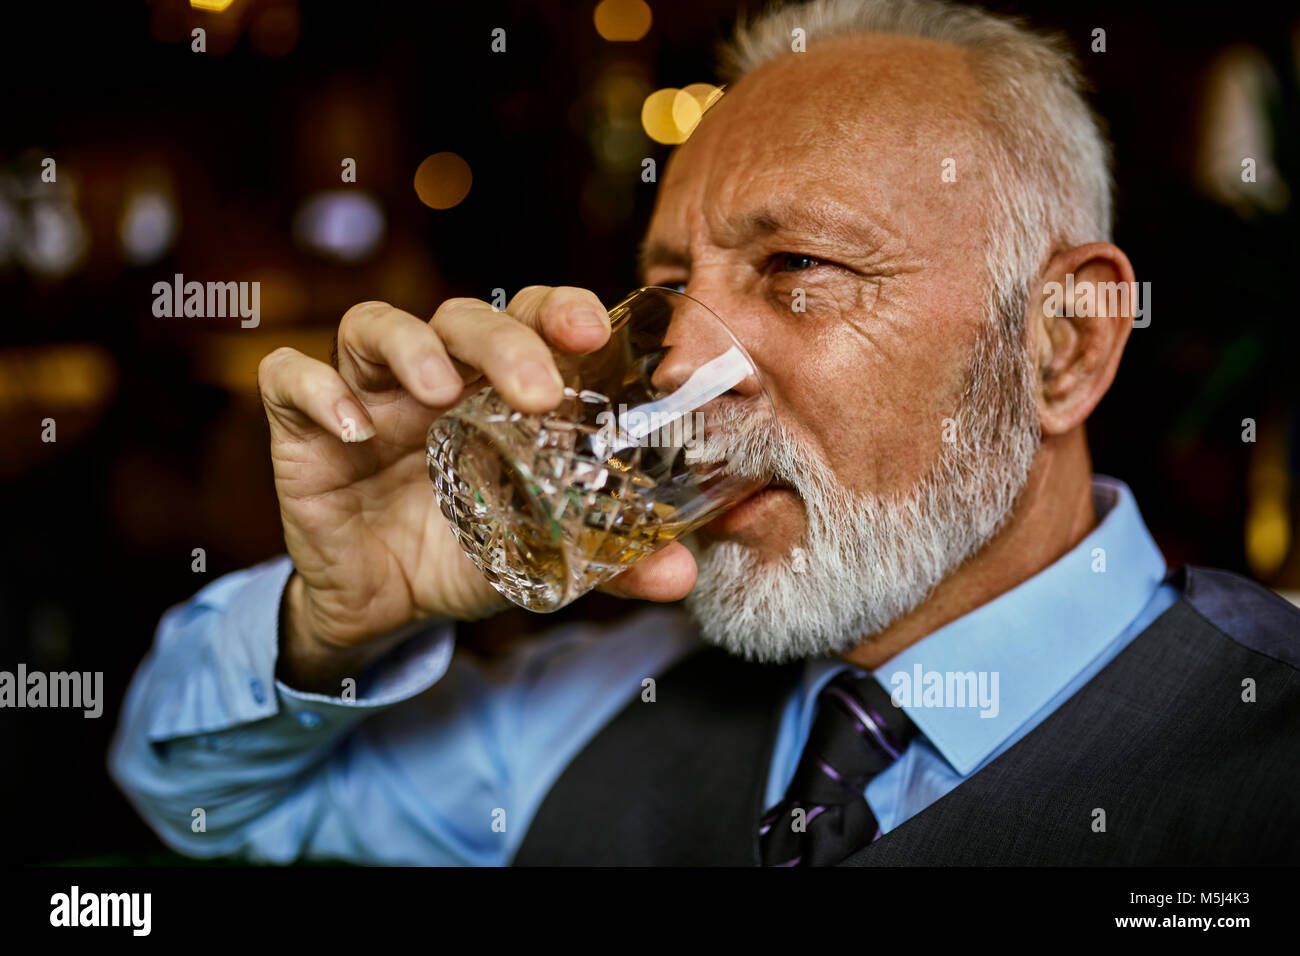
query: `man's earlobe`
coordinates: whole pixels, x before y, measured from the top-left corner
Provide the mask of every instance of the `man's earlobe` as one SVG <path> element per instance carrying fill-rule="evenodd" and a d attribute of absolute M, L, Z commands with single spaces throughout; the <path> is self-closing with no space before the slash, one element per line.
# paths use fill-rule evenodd
<path fill-rule="evenodd" d="M 1111 384 L 1134 319 L 1138 291 L 1131 263 L 1120 249 L 1109 243 L 1090 243 L 1055 254 L 1042 273 L 1042 285 L 1031 297 L 1030 330 L 1040 375 L 1040 423 L 1045 435 L 1064 434 L 1083 423 Z"/>

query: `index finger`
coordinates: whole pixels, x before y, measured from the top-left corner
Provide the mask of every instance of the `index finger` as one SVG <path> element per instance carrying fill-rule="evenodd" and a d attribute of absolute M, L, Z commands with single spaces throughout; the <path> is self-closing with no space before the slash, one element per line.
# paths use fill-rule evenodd
<path fill-rule="evenodd" d="M 575 287 L 534 285 L 521 289 L 507 305 L 505 311 L 520 322 L 535 329 L 549 342 L 564 351 L 581 354 L 594 351 L 604 345 L 610 334 L 609 316 L 598 297 L 589 290 Z"/>

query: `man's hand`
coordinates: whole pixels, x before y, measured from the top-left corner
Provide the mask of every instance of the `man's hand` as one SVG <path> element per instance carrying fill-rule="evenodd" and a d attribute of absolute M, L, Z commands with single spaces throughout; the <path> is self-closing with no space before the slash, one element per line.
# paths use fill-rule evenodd
<path fill-rule="evenodd" d="M 609 337 L 609 316 L 593 293 L 578 288 L 533 286 L 521 290 L 500 313 L 481 300 L 461 298 L 444 301 L 429 323 L 379 301 L 359 304 L 345 313 L 337 333 L 337 369 L 285 347 L 268 354 L 259 367 L 259 386 L 270 425 L 272 460 L 287 548 L 295 568 L 285 596 L 279 675 L 298 688 L 336 694 L 340 678 L 354 675 L 392 646 L 391 632 L 410 621 L 437 615 L 472 620 L 508 607 L 461 550 L 439 510 L 426 469 L 425 440 L 431 422 L 468 392 L 490 382 L 515 409 L 532 414 L 556 407 L 564 389 L 547 342 L 566 352 L 585 353 L 601 347 Z M 602 590 L 630 597 L 665 601 L 681 599 L 695 583 L 695 562 L 683 545 L 675 543 L 609 582 Z"/>

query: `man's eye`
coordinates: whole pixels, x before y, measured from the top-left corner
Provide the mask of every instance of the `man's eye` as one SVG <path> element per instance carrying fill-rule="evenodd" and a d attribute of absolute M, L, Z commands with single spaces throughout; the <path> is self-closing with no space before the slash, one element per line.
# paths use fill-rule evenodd
<path fill-rule="evenodd" d="M 772 257 L 771 264 L 775 272 L 797 272 L 806 270 L 822 264 L 822 260 L 807 255 L 791 253 L 780 253 Z"/>
<path fill-rule="evenodd" d="M 684 281 L 673 282 L 669 281 L 664 281 L 656 284 L 662 287 L 668 288 L 681 293 L 685 293 L 688 283 Z"/>

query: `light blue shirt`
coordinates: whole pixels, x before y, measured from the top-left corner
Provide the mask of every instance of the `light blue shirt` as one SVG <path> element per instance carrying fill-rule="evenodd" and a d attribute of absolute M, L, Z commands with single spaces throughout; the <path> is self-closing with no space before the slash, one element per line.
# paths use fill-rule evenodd
<path fill-rule="evenodd" d="M 701 644 L 679 607 L 648 605 L 615 625 L 571 624 L 526 642 L 491 666 L 456 648 L 452 621 L 420 624 L 396 650 L 358 677 L 355 700 L 296 691 L 275 678 L 278 608 L 291 563 L 284 557 L 219 579 L 163 616 L 154 644 L 131 684 L 109 755 L 109 773 L 167 845 L 187 855 L 280 862 L 327 857 L 365 863 L 503 865 L 512 861 L 542 800 L 569 762 L 643 687 Z M 898 761 L 870 781 L 864 794 L 885 833 L 923 810 L 1016 743 L 1087 682 L 1172 603 L 1177 592 L 1164 582 L 1165 564 L 1126 485 L 1100 476 L 1093 481 L 1099 524 L 1078 546 L 1032 578 L 909 647 L 873 673 L 921 730 Z M 784 708 L 768 776 L 766 804 L 778 803 L 792 777 L 815 716 L 818 692 L 845 664 L 844 660 L 810 659 Z"/>

